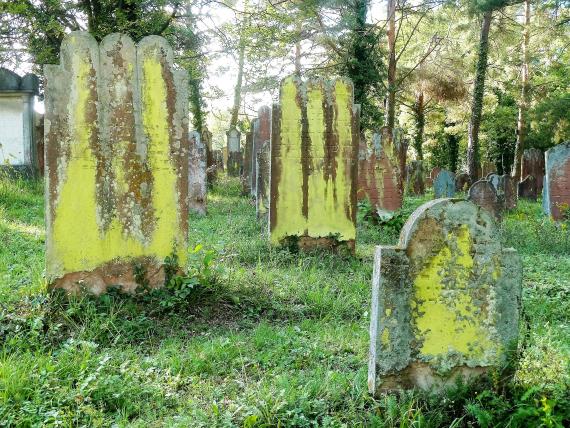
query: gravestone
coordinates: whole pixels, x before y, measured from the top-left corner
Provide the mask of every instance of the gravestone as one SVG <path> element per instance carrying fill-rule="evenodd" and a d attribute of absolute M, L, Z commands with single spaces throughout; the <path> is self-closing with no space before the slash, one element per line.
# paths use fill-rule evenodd
<path fill-rule="evenodd" d="M 242 153 L 240 143 L 241 133 L 237 129 L 233 128 L 226 132 L 227 138 L 227 172 L 229 176 L 239 176 L 242 166 L 243 159 L 242 158 Z"/>
<path fill-rule="evenodd" d="M 535 177 L 531 175 L 527 175 L 525 179 L 518 183 L 518 197 L 535 201 L 537 200 L 537 185 Z"/>
<path fill-rule="evenodd" d="M 98 294 L 104 292 L 108 286 L 118 286 L 124 291 L 132 291 L 140 285 L 158 287 L 164 284 L 167 272 L 181 271 L 179 266 L 186 266 L 188 225 L 188 114 L 187 73 L 174 67 L 172 50 L 164 38 L 156 36 L 145 37 L 136 46 L 128 36 L 116 33 L 104 37 L 100 44 L 88 32 L 72 32 L 64 37 L 61 48 L 60 65 L 45 65 L 46 225 L 46 273 L 48 284 L 74 292 L 85 290 Z"/>
<path fill-rule="evenodd" d="M 570 142 L 558 144 L 548 150 L 545 155 L 546 174 L 545 175 L 545 187 L 543 190 L 543 204 L 544 212 L 555 220 L 561 220 L 565 213 L 570 216 Z"/>
<path fill-rule="evenodd" d="M 468 190 L 469 186 L 470 188 L 471 181 L 468 173 L 463 172 L 456 175 L 455 185 L 456 191 L 457 192 L 469 191 Z"/>
<path fill-rule="evenodd" d="M 516 187 L 513 179 L 508 174 L 500 175 L 493 173 L 488 175 L 487 181 L 489 181 L 493 186 L 497 195 L 501 208 L 501 210 L 511 210 L 516 208 L 517 202 L 517 187 Z"/>
<path fill-rule="evenodd" d="M 403 194 L 404 192 L 404 185 L 407 181 L 407 159 L 408 141 L 402 137 L 403 133 L 398 131 L 397 129 L 394 129 L 394 135 L 392 140 L 394 145 L 394 149 L 397 154 L 399 161 L 399 185 L 400 193 Z M 382 139 L 390 138 L 389 137 L 388 127 L 383 127 L 381 130 Z"/>
<path fill-rule="evenodd" d="M 213 153 L 214 163 L 216 167 L 216 171 L 224 171 L 224 160 L 223 151 L 221 150 L 213 150 Z"/>
<path fill-rule="evenodd" d="M 425 193 L 425 185 L 424 178 L 425 174 L 424 169 L 423 162 L 419 160 L 415 160 L 410 162 L 407 166 L 407 192 L 412 195 L 420 196 Z"/>
<path fill-rule="evenodd" d="M 253 141 L 253 128 L 250 131 L 246 133 L 243 163 L 243 167 L 241 175 L 242 191 L 242 195 L 250 195 L 252 191 L 252 183 L 253 177 L 251 177 L 252 169 L 252 163 L 254 159 L 252 161 Z M 258 119 L 254 119 L 251 123 L 250 128 L 252 128 Z"/>
<path fill-rule="evenodd" d="M 204 127 L 203 125 L 201 137 L 201 140 L 204 145 L 206 149 L 207 159 L 207 185 L 211 187 L 217 179 L 217 175 L 218 169 L 215 162 L 215 158 L 214 151 L 212 145 L 212 134 L 205 125 Z"/>
<path fill-rule="evenodd" d="M 189 209 L 201 215 L 206 215 L 207 182 L 207 154 L 206 147 L 202 142 L 200 133 L 197 131 L 190 132 L 189 167 Z"/>
<path fill-rule="evenodd" d="M 7 169 L 28 175 L 33 175 L 40 170 L 40 158 L 37 146 L 38 136 L 35 131 L 36 114 L 34 110 L 34 101 L 39 92 L 39 81 L 37 76 L 33 74 L 27 74 L 22 77 L 7 69 L 0 67 L 0 168 Z"/>
<path fill-rule="evenodd" d="M 337 248 L 340 244 L 354 251 L 356 228 L 357 159 L 359 139 L 359 108 L 353 104 L 353 87 L 350 81 L 342 79 L 331 81 L 313 80 L 303 83 L 298 77 L 292 76 L 283 80 L 280 89 L 280 103 L 274 105 L 272 114 L 270 208 L 269 215 L 270 239 L 272 243 L 303 249 L 314 247 Z"/>
<path fill-rule="evenodd" d="M 256 195 L 256 180 L 257 174 L 256 165 L 257 153 L 259 152 L 266 141 L 270 140 L 271 136 L 271 108 L 267 106 L 263 106 L 258 109 L 258 117 L 253 128 L 253 138 L 251 172 L 251 193 L 254 198 Z"/>
<path fill-rule="evenodd" d="M 515 349 L 518 335 L 521 299 L 522 266 L 520 258 L 514 249 L 502 247 L 495 224 L 491 216 L 471 202 L 457 199 L 438 199 L 422 205 L 410 217 L 403 227 L 398 246 L 380 246 L 376 248 L 373 277 L 368 384 L 371 393 L 410 388 L 437 389 L 453 384 L 458 377 L 471 378 L 503 365 L 506 361 L 508 352 Z"/>
<path fill-rule="evenodd" d="M 530 175 L 534 176 L 538 194 L 542 193 L 543 182 L 543 178 L 545 174 L 545 154 L 539 149 L 531 148 L 523 151 L 521 163 L 521 178 Z"/>
<path fill-rule="evenodd" d="M 269 197 L 270 175 L 270 141 L 266 141 L 258 151 L 256 157 L 256 213 L 258 220 L 266 217 L 269 210 Z"/>
<path fill-rule="evenodd" d="M 375 212 L 382 211 L 395 211 L 401 208 L 402 204 L 402 195 L 398 186 L 399 178 L 399 170 L 397 154 L 390 139 L 382 139 L 381 134 L 375 132 L 372 137 L 372 148 L 368 147 L 366 140 L 362 137 L 360 141 L 358 168 L 358 191 L 357 196 L 359 200 L 368 198 L 372 205 Z"/>
<path fill-rule="evenodd" d="M 498 197 L 494 186 L 488 180 L 479 180 L 472 185 L 469 189 L 467 199 L 486 210 L 496 219 L 500 220 L 502 213 L 502 206 L 503 206 Z"/>
<path fill-rule="evenodd" d="M 435 197 L 436 199 L 441 198 L 449 198 L 455 196 L 455 175 L 451 171 L 445 170 L 440 170 L 440 171 L 435 178 L 433 185 Z"/>

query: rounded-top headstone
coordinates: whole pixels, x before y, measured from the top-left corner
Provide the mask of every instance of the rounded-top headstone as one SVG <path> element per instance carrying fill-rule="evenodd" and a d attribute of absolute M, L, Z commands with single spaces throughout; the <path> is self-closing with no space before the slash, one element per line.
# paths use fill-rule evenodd
<path fill-rule="evenodd" d="M 469 190 L 467 199 L 489 212 L 497 219 L 499 219 L 501 215 L 501 211 L 498 197 L 494 186 L 488 180 L 479 180 L 472 185 Z"/>

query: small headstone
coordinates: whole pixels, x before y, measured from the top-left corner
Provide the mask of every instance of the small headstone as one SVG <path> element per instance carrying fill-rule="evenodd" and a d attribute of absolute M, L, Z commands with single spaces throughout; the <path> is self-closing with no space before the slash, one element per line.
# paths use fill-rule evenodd
<path fill-rule="evenodd" d="M 538 194 L 542 193 L 543 183 L 543 178 L 545 174 L 545 154 L 539 149 L 532 148 L 524 150 L 521 162 L 521 177 L 525 177 L 531 175 L 535 177 L 535 180 Z"/>
<path fill-rule="evenodd" d="M 241 149 L 240 142 L 241 133 L 237 129 L 233 128 L 226 132 L 227 138 L 227 172 L 229 176 L 239 176 L 242 168 L 243 157 Z"/>
<path fill-rule="evenodd" d="M 271 108 L 267 106 L 263 106 L 258 109 L 258 117 L 255 122 L 253 128 L 252 154 L 251 173 L 251 194 L 254 198 L 256 195 L 256 179 L 257 175 L 256 166 L 257 153 L 261 150 L 263 144 L 271 138 Z"/>
<path fill-rule="evenodd" d="M 502 248 L 492 216 L 469 201 L 448 199 L 430 201 L 418 208 L 410 217 L 402 230 L 399 246 L 380 246 L 376 248 L 373 277 L 368 384 L 371 394 L 400 389 L 419 388 L 424 390 L 437 389 L 454 384 L 458 377 L 471 378 L 504 365 L 510 351 L 516 349 L 519 326 L 522 274 L 521 259 L 513 248 Z"/>
<path fill-rule="evenodd" d="M 469 174 L 462 172 L 464 173 L 457 174 L 456 177 L 455 184 L 456 192 L 465 192 L 469 189 L 471 182 L 469 175 Z"/>
<path fill-rule="evenodd" d="M 537 185 L 535 177 L 531 175 L 527 175 L 525 179 L 518 183 L 518 197 L 535 201 L 537 200 Z"/>
<path fill-rule="evenodd" d="M 409 194 L 419 196 L 424 195 L 425 191 L 424 172 L 423 162 L 419 160 L 415 160 L 410 162 L 407 166 L 407 191 Z"/>
<path fill-rule="evenodd" d="M 189 208 L 193 211 L 201 215 L 206 215 L 207 180 L 207 154 L 206 147 L 202 142 L 200 133 L 197 131 L 190 132 L 189 169 Z"/>
<path fill-rule="evenodd" d="M 440 170 L 433 183 L 434 193 L 436 199 L 443 198 L 452 198 L 455 194 L 455 175 L 451 171 L 445 170 Z"/>
<path fill-rule="evenodd" d="M 358 171 L 358 199 L 362 200 L 366 198 L 370 201 L 373 206 L 375 213 L 379 210 L 386 211 L 395 211 L 401 208 L 402 204 L 402 195 L 398 186 L 399 178 L 399 171 L 397 154 L 394 149 L 392 142 L 388 139 L 382 139 L 380 133 L 374 133 L 372 139 L 372 147 L 369 148 L 364 138 L 360 139 Z"/>
<path fill-rule="evenodd" d="M 500 219 L 502 214 L 502 205 L 498 197 L 494 186 L 488 180 L 479 180 L 472 185 L 469 190 L 467 199 L 486 210 L 497 219 Z"/>
<path fill-rule="evenodd" d="M 306 83 L 293 76 L 285 79 L 281 83 L 279 104 L 275 104 L 272 114 L 270 208 L 269 216 L 270 240 L 274 244 L 303 249 L 314 247 L 335 249 L 340 246 L 345 246 L 354 251 L 356 232 L 356 219 L 357 161 L 359 138 L 359 108 L 353 104 L 353 87 L 350 81 L 341 78 L 333 81 L 310 80 Z"/>
<path fill-rule="evenodd" d="M 545 179 L 545 187 L 543 190 L 543 205 L 545 213 L 551 216 L 555 220 L 561 220 L 565 213 L 570 216 L 570 142 L 557 144 L 547 151 L 545 155 L 546 172 Z"/>
<path fill-rule="evenodd" d="M 260 150 L 258 150 L 256 158 L 256 214 L 258 219 L 265 218 L 269 210 L 269 196 L 270 174 L 270 141 L 266 141 L 262 146 Z"/>

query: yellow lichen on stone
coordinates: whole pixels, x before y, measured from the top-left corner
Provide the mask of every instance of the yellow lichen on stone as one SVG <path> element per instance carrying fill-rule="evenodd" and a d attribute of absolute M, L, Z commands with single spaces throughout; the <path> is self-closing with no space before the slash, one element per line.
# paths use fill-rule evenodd
<path fill-rule="evenodd" d="M 471 253 L 471 240 L 468 227 L 463 225 L 454 233 L 450 233 L 447 238 L 447 243 L 425 266 L 417 276 L 414 283 L 414 299 L 417 305 L 415 323 L 417 330 L 417 338 L 422 341 L 421 352 L 426 357 L 440 357 L 454 351 L 462 354 L 467 358 L 478 358 L 495 346 L 489 339 L 489 333 L 484 327 L 486 322 L 485 315 L 473 302 L 469 283 L 474 263 Z M 444 278 L 454 278 L 455 284 L 449 285 L 444 283 Z"/>

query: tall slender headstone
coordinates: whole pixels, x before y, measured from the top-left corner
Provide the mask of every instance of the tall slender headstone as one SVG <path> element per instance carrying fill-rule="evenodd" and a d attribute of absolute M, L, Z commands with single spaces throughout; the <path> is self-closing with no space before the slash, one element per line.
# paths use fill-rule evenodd
<path fill-rule="evenodd" d="M 197 131 L 190 132 L 189 169 L 189 208 L 193 211 L 201 215 L 206 215 L 207 180 L 207 153 L 205 144 L 202 142 L 200 133 Z"/>
<path fill-rule="evenodd" d="M 241 175 L 242 189 L 242 195 L 250 195 L 252 191 L 252 183 L 253 177 L 251 177 L 252 171 L 252 163 L 256 160 L 252 158 L 253 146 L 253 133 L 254 135 L 253 127 L 257 120 L 258 119 L 254 119 L 251 123 L 251 127 L 250 131 L 246 133 L 244 152 L 243 163 L 243 167 Z"/>
<path fill-rule="evenodd" d="M 239 176 L 242 166 L 243 159 L 240 142 L 241 134 L 237 129 L 233 128 L 226 132 L 227 138 L 227 172 L 229 176 Z"/>
<path fill-rule="evenodd" d="M 368 384 L 371 393 L 410 388 L 437 389 L 453 384 L 458 377 L 472 378 L 506 363 L 509 351 L 515 349 L 518 336 L 521 301 L 522 266 L 520 258 L 514 248 L 502 248 L 494 221 L 490 215 L 469 201 L 449 199 L 438 199 L 422 205 L 410 217 L 403 227 L 398 246 L 380 246 L 376 248 L 373 273 Z"/>
<path fill-rule="evenodd" d="M 270 175 L 270 141 L 266 141 L 262 146 L 260 150 L 258 150 L 256 158 L 256 214 L 258 219 L 265 218 L 269 210 L 269 197 Z"/>
<path fill-rule="evenodd" d="M 565 214 L 570 216 L 570 142 L 557 144 L 546 152 L 545 157 L 546 172 L 545 177 L 545 187 L 543 190 L 543 207 L 546 214 L 551 216 L 556 220 L 561 220 Z"/>
<path fill-rule="evenodd" d="M 49 285 L 76 292 L 85 289 L 97 294 L 103 292 L 111 285 L 130 291 L 141 285 L 156 287 L 164 284 L 167 273 L 178 270 L 186 264 L 188 224 L 188 115 L 187 74 L 174 68 L 172 50 L 164 38 L 153 36 L 145 37 L 136 45 L 127 35 L 113 34 L 104 37 L 100 44 L 88 32 L 73 32 L 65 36 L 61 48 L 60 65 L 45 65 L 46 86 L 45 111 L 46 171 L 46 274 Z"/>
<path fill-rule="evenodd" d="M 339 79 L 329 82 L 321 80 L 310 80 L 305 84 L 298 77 L 288 77 L 281 83 L 279 104 L 274 105 L 272 121 L 271 156 L 270 222 L 270 239 L 272 243 L 300 248 L 321 247 L 336 248 L 340 243 L 354 250 L 356 229 L 357 158 L 359 138 L 359 108 L 353 104 L 353 87 L 350 81 Z"/>
<path fill-rule="evenodd" d="M 253 128 L 252 156 L 251 171 L 251 177 L 252 181 L 251 186 L 251 192 L 252 196 L 256 197 L 256 179 L 257 175 L 256 166 L 257 153 L 261 150 L 266 141 L 270 140 L 271 136 L 271 108 L 267 106 L 263 106 L 258 109 L 258 116 Z"/>

